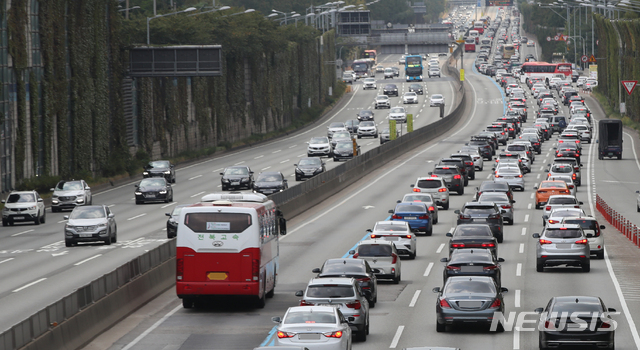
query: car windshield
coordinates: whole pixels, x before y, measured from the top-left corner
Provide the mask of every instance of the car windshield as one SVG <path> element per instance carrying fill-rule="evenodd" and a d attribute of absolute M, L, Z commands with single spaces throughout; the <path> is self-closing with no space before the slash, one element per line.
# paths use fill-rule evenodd
<path fill-rule="evenodd" d="M 496 290 L 493 284 L 482 281 L 461 280 L 459 281 L 453 281 L 447 284 L 444 289 L 444 294 L 456 294 L 461 293 L 465 294 L 490 293 L 496 293 Z"/>
<path fill-rule="evenodd" d="M 403 113 L 405 112 L 403 108 L 399 107 L 395 107 L 397 108 L 392 108 L 390 111 L 390 113 Z"/>
<path fill-rule="evenodd" d="M 152 186 L 165 186 L 166 183 L 164 179 L 162 178 L 146 178 L 148 179 L 144 179 L 140 182 L 139 187 Z"/>
<path fill-rule="evenodd" d="M 260 174 L 256 180 L 256 182 L 275 182 L 282 181 L 282 179 L 280 175 L 278 174 Z"/>
<path fill-rule="evenodd" d="M 453 235 L 457 237 L 462 236 L 492 236 L 492 232 L 488 226 L 478 225 L 458 225 L 455 230 Z"/>
<path fill-rule="evenodd" d="M 290 312 L 287 316 L 283 321 L 284 324 L 313 324 L 317 323 L 332 324 L 336 324 L 336 318 L 334 313 L 328 312 L 320 312 L 316 311 L 314 312 Z"/>
<path fill-rule="evenodd" d="M 310 140 L 310 144 L 319 144 L 328 143 L 328 139 L 324 137 L 315 137 Z"/>
<path fill-rule="evenodd" d="M 375 82 L 375 79 L 371 78 L 368 78 L 364 79 L 364 82 L 367 83 L 371 83 Z"/>
<path fill-rule="evenodd" d="M 421 89 L 421 85 L 417 84 L 411 84 L 410 87 L 412 89 Z"/>
<path fill-rule="evenodd" d="M 443 96 L 439 94 L 435 94 L 431 96 L 431 99 L 442 99 L 443 97 Z"/>
<path fill-rule="evenodd" d="M 350 138 L 350 133 L 348 132 L 335 132 L 333 136 L 334 139 L 343 138 Z"/>
<path fill-rule="evenodd" d="M 325 298 L 342 298 L 353 297 L 355 296 L 353 287 L 350 285 L 312 285 L 308 287 L 306 297 Z"/>
<path fill-rule="evenodd" d="M 361 110 L 358 114 L 361 116 L 369 116 L 373 115 L 373 112 L 369 110 Z M 385 95 L 384 97 L 386 97 Z"/>
<path fill-rule="evenodd" d="M 365 121 L 361 122 L 359 126 L 362 127 L 366 127 L 375 126 L 375 123 L 371 121 Z"/>
<path fill-rule="evenodd" d="M 418 95 L 414 92 L 406 92 L 405 95 L 405 97 L 415 97 Z"/>
<path fill-rule="evenodd" d="M 403 225 L 382 224 L 376 224 L 374 230 L 374 231 L 378 231 L 399 232 L 405 232 L 407 231 L 407 227 Z"/>
<path fill-rule="evenodd" d="M 298 165 L 301 166 L 320 166 L 321 164 L 321 160 L 317 158 L 306 158 L 308 159 L 303 159 L 299 161 Z"/>
<path fill-rule="evenodd" d="M 61 181 L 57 184 L 56 189 L 59 190 L 66 190 L 64 191 L 71 190 L 82 190 L 83 188 L 82 183 L 79 181 Z"/>
<path fill-rule="evenodd" d="M 331 123 L 329 127 L 332 128 L 339 128 L 344 127 L 344 124 L 339 122 L 335 122 L 337 123 Z"/>
<path fill-rule="evenodd" d="M 550 198 L 548 202 L 548 204 L 577 204 L 576 201 L 576 199 L 571 197 L 557 197 L 553 198 Z"/>
<path fill-rule="evenodd" d="M 248 171 L 246 167 L 245 169 L 244 167 L 242 168 L 229 168 L 225 171 L 225 175 L 248 175 Z"/>
<path fill-rule="evenodd" d="M 149 163 L 149 167 L 152 168 L 168 168 L 170 165 L 171 164 L 167 161 L 153 161 Z"/>
<path fill-rule="evenodd" d="M 351 143 L 347 142 L 340 142 L 336 144 L 335 149 L 340 150 L 348 150 L 353 148 L 353 146 Z"/>
<path fill-rule="evenodd" d="M 29 193 L 24 193 L 26 194 L 10 194 L 6 202 L 9 203 L 19 203 L 36 202 L 35 197 L 33 194 Z"/>
<path fill-rule="evenodd" d="M 105 210 L 101 207 L 90 207 L 84 206 L 86 207 L 76 207 L 70 215 L 70 219 L 97 219 L 105 217 Z"/>
<path fill-rule="evenodd" d="M 361 257 L 380 257 L 391 256 L 392 252 L 391 245 L 385 244 L 386 245 L 372 244 L 366 244 L 358 246 L 357 254 Z"/>
<path fill-rule="evenodd" d="M 386 96 L 377 96 L 376 99 L 379 100 L 388 100 L 388 97 Z"/>
<path fill-rule="evenodd" d="M 561 239 L 574 238 L 578 238 L 582 237 L 582 234 L 580 230 L 574 229 L 547 229 L 545 232 L 544 236 L 548 238 L 557 238 Z"/>

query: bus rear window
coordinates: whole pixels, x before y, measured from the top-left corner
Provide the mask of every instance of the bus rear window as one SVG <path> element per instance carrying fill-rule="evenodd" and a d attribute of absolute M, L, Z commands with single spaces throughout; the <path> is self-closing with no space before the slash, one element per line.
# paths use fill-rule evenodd
<path fill-rule="evenodd" d="M 244 231 L 252 225 L 251 215 L 243 213 L 189 213 L 185 215 L 185 225 L 194 232 L 199 233 L 215 232 L 224 233 L 240 233 Z"/>

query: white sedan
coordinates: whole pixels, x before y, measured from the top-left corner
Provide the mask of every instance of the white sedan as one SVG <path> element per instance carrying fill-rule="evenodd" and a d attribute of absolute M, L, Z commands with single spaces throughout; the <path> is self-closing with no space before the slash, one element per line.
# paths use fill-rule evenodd
<path fill-rule="evenodd" d="M 445 104 L 445 99 L 443 95 L 439 94 L 435 94 L 430 97 L 430 107 L 435 107 L 444 106 Z"/>
<path fill-rule="evenodd" d="M 275 340 L 275 346 L 292 346 L 321 349 L 326 350 L 351 350 L 352 344 L 352 332 L 347 319 L 342 314 L 338 312 L 338 308 L 331 306 L 298 306 L 289 308 L 282 319 L 273 316 L 272 321 L 278 324 Z"/>
<path fill-rule="evenodd" d="M 418 103 L 418 97 L 416 93 L 414 92 L 405 92 L 403 96 L 403 103 L 405 104 L 409 104 Z"/>

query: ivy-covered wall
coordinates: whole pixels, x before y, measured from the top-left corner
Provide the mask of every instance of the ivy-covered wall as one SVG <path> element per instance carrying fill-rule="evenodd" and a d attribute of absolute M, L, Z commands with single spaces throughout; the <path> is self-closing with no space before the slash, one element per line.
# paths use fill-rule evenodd
<path fill-rule="evenodd" d="M 13 187 L 36 175 L 67 178 L 112 176 L 136 169 L 130 166 L 140 151 L 149 157 L 168 158 L 184 153 L 224 145 L 291 126 L 332 101 L 329 88 L 336 93 L 334 32 L 321 33 L 310 27 L 289 25 L 281 27 L 257 13 L 225 17 L 216 13 L 193 17 L 172 16 L 155 19 L 151 23 L 151 42 L 156 45 L 220 44 L 223 48 L 223 77 L 137 78 L 137 145 L 127 145 L 127 124 L 122 86 L 126 76 L 128 48 L 146 43 L 146 16 L 131 11 L 129 21 L 118 11 L 118 0 L 39 0 L 33 9 L 29 0 L 6 0 L 9 43 L 17 102 L 9 117 L 15 126 Z M 38 18 L 38 40 L 28 41 L 30 14 Z M 36 75 L 32 50 L 37 45 L 40 51 L 42 76 Z"/>

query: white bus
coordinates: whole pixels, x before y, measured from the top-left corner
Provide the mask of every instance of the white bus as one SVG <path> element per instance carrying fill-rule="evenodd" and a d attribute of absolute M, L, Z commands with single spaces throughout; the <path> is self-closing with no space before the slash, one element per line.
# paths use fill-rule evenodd
<path fill-rule="evenodd" d="M 259 194 L 238 194 L 214 193 L 203 197 L 202 202 L 183 208 L 179 217 L 177 233 L 176 272 L 176 291 L 185 308 L 194 307 L 199 299 L 216 296 L 250 296 L 256 301 L 257 307 L 262 308 L 265 304 L 265 297 L 273 297 L 278 269 L 279 235 L 286 235 L 286 222 L 274 202 Z"/>

